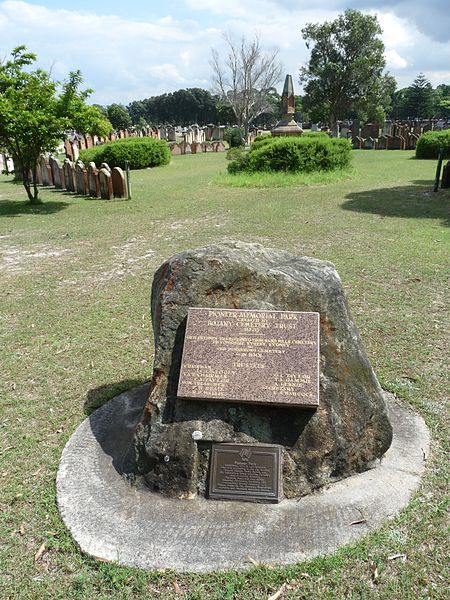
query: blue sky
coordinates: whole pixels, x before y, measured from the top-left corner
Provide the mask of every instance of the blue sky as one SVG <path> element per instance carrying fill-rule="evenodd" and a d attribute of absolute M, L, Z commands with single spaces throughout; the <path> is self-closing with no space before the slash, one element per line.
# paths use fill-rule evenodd
<path fill-rule="evenodd" d="M 116 0 L 105 2 L 82 0 L 71 2 L 51 0 L 0 0 L 0 60 L 6 57 L 15 45 L 24 44 L 38 55 L 39 66 L 51 70 L 55 79 L 64 79 L 70 70 L 81 69 L 86 86 L 95 89 L 90 101 L 106 104 L 136 100 L 187 87 L 200 87 L 211 89 L 211 68 L 209 63 L 212 46 L 220 51 L 224 48 L 223 33 L 230 32 L 238 37 L 245 35 L 250 39 L 257 33 L 264 48 L 278 47 L 284 72 L 292 74 L 296 93 L 302 93 L 298 81 L 298 68 L 308 60 L 309 54 L 299 32 L 306 23 L 333 19 L 349 6 L 377 16 L 382 27 L 389 73 L 395 76 L 400 87 L 408 86 L 419 72 L 424 72 L 433 84 L 450 83 L 450 13 L 447 0 L 358 0 L 349 4 L 341 0 L 174 0 L 128 2 Z"/>

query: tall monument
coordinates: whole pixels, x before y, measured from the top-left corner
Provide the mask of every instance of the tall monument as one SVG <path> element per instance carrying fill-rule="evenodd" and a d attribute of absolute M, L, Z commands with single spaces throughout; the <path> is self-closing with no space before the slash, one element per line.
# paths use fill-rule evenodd
<path fill-rule="evenodd" d="M 286 75 L 282 96 L 283 117 L 271 131 L 272 136 L 298 136 L 302 135 L 303 131 L 294 118 L 295 110 L 295 98 L 292 80 L 292 75 Z"/>

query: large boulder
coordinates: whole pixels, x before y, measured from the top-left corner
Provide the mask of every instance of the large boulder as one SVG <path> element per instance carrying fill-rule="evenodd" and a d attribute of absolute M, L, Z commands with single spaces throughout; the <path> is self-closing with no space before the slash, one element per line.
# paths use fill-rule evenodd
<path fill-rule="evenodd" d="M 150 489 L 172 496 L 189 498 L 204 494 L 207 487 L 208 465 L 211 443 L 220 442 L 281 444 L 284 448 L 283 473 L 284 495 L 289 498 L 305 495 L 322 486 L 373 466 L 375 460 L 383 455 L 390 445 L 392 436 L 382 391 L 364 350 L 358 331 L 349 313 L 340 279 L 333 264 L 312 258 L 294 256 L 287 252 L 264 248 L 260 245 L 231 241 L 177 254 L 164 263 L 155 274 L 152 289 L 152 315 L 155 340 L 155 359 L 149 398 L 134 436 L 135 472 L 143 476 Z M 188 307 L 274 310 L 316 312 L 320 313 L 320 402 L 318 409 L 241 404 L 180 399 L 176 396 Z M 201 442 L 193 439 L 193 431 L 203 432 Z"/>

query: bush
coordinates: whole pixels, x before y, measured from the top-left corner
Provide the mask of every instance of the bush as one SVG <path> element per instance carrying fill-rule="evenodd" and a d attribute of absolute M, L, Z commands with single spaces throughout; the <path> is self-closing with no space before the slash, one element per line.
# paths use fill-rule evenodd
<path fill-rule="evenodd" d="M 253 150 L 258 148 L 266 144 L 272 142 L 275 138 L 271 135 L 266 134 L 262 135 L 258 135 L 254 141 L 252 143 L 249 150 Z"/>
<path fill-rule="evenodd" d="M 234 127 L 225 129 L 224 134 L 224 140 L 228 142 L 229 146 L 232 148 L 236 147 L 245 146 L 244 135 L 244 131 L 240 128 Z"/>
<path fill-rule="evenodd" d="M 248 164 L 248 152 L 245 152 L 244 147 L 239 147 L 237 148 L 231 148 L 228 150 L 226 158 L 231 161 L 227 167 L 228 172 L 233 174 L 247 170 Z"/>
<path fill-rule="evenodd" d="M 116 167 L 126 168 L 126 161 L 129 161 L 130 169 L 140 169 L 168 164 L 171 159 L 171 155 L 169 147 L 165 141 L 149 137 L 134 137 L 112 142 L 86 150 L 80 151 L 80 159 L 86 163 L 93 161 L 98 168 L 104 162 L 108 164 L 112 167 Z"/>
<path fill-rule="evenodd" d="M 232 161 L 228 166 L 228 172 L 234 173 L 244 170 L 252 172 L 263 171 L 307 172 L 322 171 L 327 171 L 346 167 L 350 164 L 351 156 L 351 146 L 348 140 L 342 139 L 333 139 L 326 136 L 289 137 L 279 137 L 271 138 L 271 141 L 256 146 L 252 145 L 247 155 L 247 160 Z"/>
<path fill-rule="evenodd" d="M 330 136 L 328 133 L 320 131 L 304 131 L 302 135 L 303 138 L 307 137 L 312 138 L 330 138 Z"/>
<path fill-rule="evenodd" d="M 440 147 L 444 147 L 444 158 L 450 158 L 450 130 L 446 130 L 442 131 L 430 131 L 423 134 L 418 139 L 416 147 L 416 159 L 437 159 L 438 157 Z"/>

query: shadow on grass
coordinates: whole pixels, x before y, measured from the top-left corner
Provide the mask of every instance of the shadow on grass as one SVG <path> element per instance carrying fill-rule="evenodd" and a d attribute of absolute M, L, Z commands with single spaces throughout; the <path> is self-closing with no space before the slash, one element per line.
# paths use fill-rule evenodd
<path fill-rule="evenodd" d="M 102 406 L 111 399 L 124 392 L 141 385 L 146 382 L 141 380 L 131 379 L 127 379 L 122 381 L 104 385 L 94 388 L 87 393 L 87 396 L 83 406 L 84 411 L 87 416 L 91 415 L 96 409 Z"/>
<path fill-rule="evenodd" d="M 419 218 L 441 219 L 443 225 L 450 226 L 450 213 L 449 209 L 450 191 L 439 188 L 438 192 L 433 192 L 434 180 L 417 180 L 412 182 L 412 185 L 369 190 L 348 193 L 342 207 L 345 210 L 363 213 L 371 213 L 386 217 Z"/>
<path fill-rule="evenodd" d="M 70 205 L 65 202 L 47 202 L 40 204 L 31 204 L 24 200 L 0 200 L 0 217 L 14 217 L 22 215 L 47 215 L 56 213 L 66 208 Z"/>

